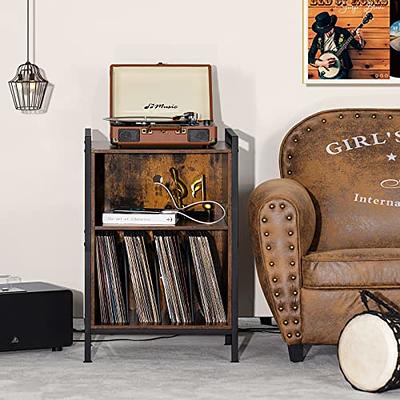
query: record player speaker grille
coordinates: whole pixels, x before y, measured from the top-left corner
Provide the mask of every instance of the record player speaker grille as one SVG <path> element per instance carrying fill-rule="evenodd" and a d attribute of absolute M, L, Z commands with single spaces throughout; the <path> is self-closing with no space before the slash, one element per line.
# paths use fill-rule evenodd
<path fill-rule="evenodd" d="M 188 134 L 188 141 L 191 142 L 208 142 L 209 140 L 209 130 L 205 129 L 189 129 Z"/>
<path fill-rule="evenodd" d="M 118 141 L 121 142 L 139 142 L 140 140 L 140 130 L 138 129 L 119 129 L 118 132 Z"/>

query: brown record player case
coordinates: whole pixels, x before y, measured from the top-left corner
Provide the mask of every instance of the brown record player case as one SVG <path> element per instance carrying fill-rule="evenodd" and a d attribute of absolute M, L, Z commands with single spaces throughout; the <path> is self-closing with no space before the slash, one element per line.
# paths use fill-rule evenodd
<path fill-rule="evenodd" d="M 217 128 L 213 121 L 212 67 L 207 64 L 114 64 L 110 66 L 110 140 L 112 144 L 121 147 L 205 147 L 213 145 L 217 142 Z M 176 119 L 181 116 L 191 112 L 195 117 L 195 121 L 189 121 L 184 118 Z"/>

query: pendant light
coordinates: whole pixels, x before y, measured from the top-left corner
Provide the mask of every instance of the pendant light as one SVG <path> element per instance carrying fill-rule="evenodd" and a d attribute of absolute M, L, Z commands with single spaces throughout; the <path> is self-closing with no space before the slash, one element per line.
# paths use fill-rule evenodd
<path fill-rule="evenodd" d="M 17 110 L 28 111 L 39 110 L 42 106 L 48 82 L 41 74 L 38 66 L 29 61 L 30 37 L 30 9 L 29 5 L 30 0 L 27 0 L 27 62 L 18 67 L 15 77 L 8 82 L 15 107 Z"/>

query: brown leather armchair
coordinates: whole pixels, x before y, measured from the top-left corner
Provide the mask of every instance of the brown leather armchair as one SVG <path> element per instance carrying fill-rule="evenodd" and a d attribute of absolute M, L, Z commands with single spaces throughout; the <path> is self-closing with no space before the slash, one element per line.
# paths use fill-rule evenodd
<path fill-rule="evenodd" d="M 394 304 L 400 303 L 400 110 L 345 109 L 321 112 L 302 121 L 287 134 L 281 145 L 280 156 L 281 178 L 263 183 L 254 190 L 250 198 L 249 209 L 250 226 L 259 280 L 274 317 L 288 346 L 290 359 L 295 362 L 304 360 L 306 345 L 319 344 L 336 344 L 341 331 L 348 320 L 354 315 L 365 310 L 358 296 L 361 287 L 376 291 Z"/>

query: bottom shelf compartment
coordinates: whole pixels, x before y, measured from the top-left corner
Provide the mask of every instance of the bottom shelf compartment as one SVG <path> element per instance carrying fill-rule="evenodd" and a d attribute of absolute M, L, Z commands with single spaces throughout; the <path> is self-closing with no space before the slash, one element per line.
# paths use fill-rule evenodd
<path fill-rule="evenodd" d="M 94 270 L 92 274 L 92 287 L 94 294 L 92 304 L 92 332 L 123 332 L 184 331 L 191 332 L 196 330 L 223 333 L 227 333 L 231 330 L 230 303 L 230 274 L 228 260 L 228 231 L 198 232 L 105 231 L 96 232 Z"/>
<path fill-rule="evenodd" d="M 91 327 L 92 333 L 115 334 L 136 333 L 136 334 L 147 333 L 154 333 L 158 334 L 163 333 L 170 333 L 181 334 L 183 333 L 192 334 L 232 334 L 232 326 L 225 324 L 218 324 L 212 325 L 208 324 L 196 325 L 180 325 L 164 324 L 160 325 L 152 324 L 128 324 L 126 325 L 95 325 Z"/>

